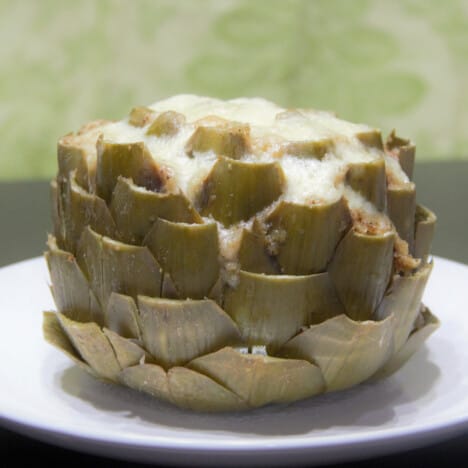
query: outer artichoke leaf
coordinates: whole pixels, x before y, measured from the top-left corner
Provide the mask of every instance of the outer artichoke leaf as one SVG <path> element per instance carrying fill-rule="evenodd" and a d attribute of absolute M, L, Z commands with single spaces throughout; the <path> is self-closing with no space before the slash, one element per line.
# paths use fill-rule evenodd
<path fill-rule="evenodd" d="M 383 144 L 382 137 L 380 130 L 376 129 L 369 129 L 371 130 L 359 132 L 355 135 L 358 140 L 366 146 L 382 150 L 384 146 Z"/>
<path fill-rule="evenodd" d="M 92 289 L 96 294 L 103 308 L 107 308 L 107 304 L 111 293 L 115 292 L 128 295 L 135 299 L 138 294 L 142 294 L 150 296 L 159 296 L 161 291 L 162 272 L 156 260 L 151 254 L 147 247 L 141 247 L 125 244 L 102 236 L 87 228 L 83 233 L 80 242 L 78 257 L 80 264 L 85 265 Z"/>
<path fill-rule="evenodd" d="M 328 272 L 313 274 L 312 276 L 311 285 L 307 292 L 307 297 L 309 305 L 309 312 L 307 324 L 313 324 L 320 323 L 328 319 L 345 313 L 345 309 L 338 296 L 335 288 Z"/>
<path fill-rule="evenodd" d="M 116 143 L 111 143 L 99 138 L 97 144 L 97 152 L 96 187 L 98 196 L 102 197 L 106 202 L 110 201 L 111 197 L 119 176 L 127 177 L 132 179 L 136 185 L 143 186 L 149 190 L 158 191 L 162 189 L 165 182 L 165 177 L 154 160 L 151 154 L 143 142 L 129 143 L 122 144 Z"/>
<path fill-rule="evenodd" d="M 239 263 L 242 270 L 256 273 L 277 274 L 281 271 L 274 257 L 269 254 L 266 249 L 266 241 L 265 236 L 260 233 L 245 229 L 243 229 L 238 256 Z"/>
<path fill-rule="evenodd" d="M 354 163 L 350 165 L 346 176 L 346 180 L 350 187 L 359 193 L 370 202 L 380 211 L 385 211 L 386 207 L 387 184 L 386 179 L 386 168 L 384 158 L 372 161 L 360 163 Z"/>
<path fill-rule="evenodd" d="M 420 205 L 416 205 L 415 222 L 415 230 L 414 253 L 414 257 L 422 259 L 422 266 L 426 263 L 431 250 L 431 247 L 436 223 L 437 219 L 434 213 L 425 207 Z"/>
<path fill-rule="evenodd" d="M 340 242 L 328 270 L 331 278 L 336 288 L 337 294 L 345 308 L 347 315 L 355 320 L 364 320 L 371 319 L 377 307 L 380 303 L 387 288 L 391 276 L 393 252 L 395 237 L 394 233 L 386 233 L 382 235 L 374 235 L 362 234 L 351 228 Z"/>
<path fill-rule="evenodd" d="M 55 312 L 47 311 L 43 313 L 43 334 L 46 341 L 60 350 L 77 364 L 81 368 L 95 377 L 100 377 L 88 364 L 84 362 L 79 354 L 78 354 L 70 340 L 63 330 Z"/>
<path fill-rule="evenodd" d="M 415 158 L 415 146 L 410 140 L 401 138 L 396 135 L 395 130 L 393 130 L 389 135 L 385 143 L 385 150 L 389 153 L 397 157 L 399 161 L 400 165 L 403 170 L 407 175 L 411 181 L 413 177 L 414 164 Z"/>
<path fill-rule="evenodd" d="M 202 222 L 201 218 L 192 206 L 188 199 L 181 193 L 156 193 L 135 185 L 131 180 L 119 177 L 113 193 L 111 205 L 111 213 L 118 227 L 122 240 L 127 243 L 134 244 L 141 244 L 144 238 L 158 217 L 175 222 L 197 223 Z"/>
<path fill-rule="evenodd" d="M 284 182 L 284 175 L 280 166 L 276 163 L 258 163 L 238 161 L 220 156 L 204 182 L 198 202 L 202 216 L 211 216 L 226 226 L 248 219 L 268 206 L 282 194 Z"/>
<path fill-rule="evenodd" d="M 227 344 L 236 344 L 240 342 L 239 330 L 230 317 L 214 302 L 210 300 L 175 300 L 138 296 L 139 319 L 144 346 L 154 357 L 156 361 L 166 368 L 184 364 L 196 357 L 216 350 Z"/>
<path fill-rule="evenodd" d="M 315 321 L 342 313 L 343 309 L 329 280 L 327 273 L 305 276 L 267 275 L 240 271 L 238 285 L 234 288 L 229 288 L 225 291 L 225 295 L 223 307 L 239 326 L 243 340 L 250 345 L 268 345 L 272 351 L 284 343 L 294 335 L 305 325 Z"/>
<path fill-rule="evenodd" d="M 161 219 L 158 219 L 144 241 L 161 265 L 165 273 L 169 274 L 180 297 L 185 298 L 200 299 L 207 296 L 219 277 L 218 242 L 217 225 L 214 223 L 196 224 L 176 223 Z"/>
<path fill-rule="evenodd" d="M 110 330 L 125 338 L 140 339 L 140 332 L 138 322 L 138 311 L 135 302 L 132 297 L 112 292 L 107 305 L 107 311 L 105 323 Z"/>
<path fill-rule="evenodd" d="M 48 267 L 52 283 L 51 289 L 58 311 L 75 321 L 84 322 L 89 322 L 93 321 L 99 324 L 104 324 L 104 317 L 101 309 L 92 290 L 91 290 L 87 280 L 73 255 L 58 248 L 54 237 L 49 236 L 48 245 L 50 250 L 44 254 Z"/>
<path fill-rule="evenodd" d="M 71 174 L 69 179 L 63 186 L 64 191 L 63 198 L 63 217 L 65 232 L 65 244 L 68 251 L 75 252 L 77 244 L 85 227 L 89 226 L 97 233 L 114 238 L 119 238 L 118 232 L 114 221 L 104 200 L 94 195 L 87 192 L 77 184 L 74 174 Z"/>
<path fill-rule="evenodd" d="M 182 126 L 184 125 L 186 120 L 184 115 L 173 111 L 166 111 L 157 116 L 148 129 L 146 133 L 148 135 L 153 135 L 159 137 L 169 136 L 173 136 L 177 134 Z"/>
<path fill-rule="evenodd" d="M 168 371 L 169 388 L 173 402 L 183 408 L 187 408 L 192 410 L 206 412 L 235 411 L 248 409 L 248 406 L 244 400 L 234 393 L 208 377 L 192 370 L 182 367 L 174 367 Z"/>
<path fill-rule="evenodd" d="M 172 279 L 169 273 L 165 272 L 163 275 L 161 297 L 165 298 L 174 299 L 179 299 L 180 295 L 176 288 Z"/>
<path fill-rule="evenodd" d="M 50 197 L 53 231 L 54 235 L 59 246 L 63 246 L 65 234 L 64 233 L 64 224 L 62 214 L 62 210 L 60 197 L 58 183 L 55 179 L 50 182 Z"/>
<path fill-rule="evenodd" d="M 414 228 L 416 204 L 416 192 L 414 183 L 408 183 L 400 187 L 395 187 L 389 186 L 387 193 L 387 200 L 388 214 L 396 229 L 401 238 L 407 242 L 410 250 L 412 252 L 414 240 Z"/>
<path fill-rule="evenodd" d="M 75 172 L 78 183 L 87 190 L 89 186 L 87 159 L 86 151 L 81 147 L 75 144 L 71 143 L 68 137 L 72 135 L 69 134 L 59 140 L 57 147 L 58 171 L 58 179 L 61 181 L 68 179 L 70 173 Z"/>
<path fill-rule="evenodd" d="M 135 366 L 126 368 L 121 371 L 117 379 L 123 384 L 133 389 L 150 395 L 157 398 L 172 402 L 170 394 L 167 375 L 164 369 L 154 364 L 140 364 Z"/>
<path fill-rule="evenodd" d="M 265 344 L 277 347 L 285 342 L 307 323 L 311 307 L 308 300 L 308 292 L 314 285 L 313 277 L 301 276 L 265 275 L 240 271 L 238 284 L 235 288 L 229 287 L 225 292 L 223 307 L 238 325 L 243 339 L 248 345 L 261 345 Z"/>
<path fill-rule="evenodd" d="M 388 376 L 392 374 L 401 368 L 423 344 L 427 339 L 440 325 L 439 319 L 432 314 L 428 308 L 423 307 L 421 314 L 421 320 L 423 324 L 418 328 L 412 331 L 407 340 L 403 345 L 386 363 L 374 376 L 376 379 Z"/>
<path fill-rule="evenodd" d="M 85 323 L 76 322 L 59 313 L 58 318 L 60 324 L 75 348 L 85 362 L 89 364 L 98 375 L 103 378 L 115 381 L 121 369 L 111 345 L 106 337 L 97 324 L 93 322 Z"/>
<path fill-rule="evenodd" d="M 398 352 L 407 340 L 420 309 L 421 299 L 428 279 L 432 270 L 432 264 L 426 264 L 423 268 L 411 276 L 403 276 L 395 275 L 390 286 L 377 310 L 376 315 L 379 319 L 383 319 L 393 314 L 394 318 L 394 351 Z"/>
<path fill-rule="evenodd" d="M 108 339 L 113 349 L 118 362 L 121 368 L 124 369 L 139 364 L 146 356 L 145 350 L 135 343 L 128 339 L 124 338 L 108 329 L 104 328 L 103 331 L 105 335 Z"/>
<path fill-rule="evenodd" d="M 151 109 L 147 107 L 141 106 L 137 106 L 132 109 L 129 115 L 128 121 L 130 125 L 137 127 L 143 127 L 149 124 L 151 120 L 155 117 L 156 113 Z"/>
<path fill-rule="evenodd" d="M 370 321 L 356 322 L 344 315 L 340 315 L 324 322 L 313 326 L 294 337 L 281 348 L 278 354 L 290 359 L 304 359 L 315 364 L 322 370 L 328 391 L 340 390 L 361 383 L 375 373 L 389 358 L 393 350 L 393 316 L 379 322 Z"/>
<path fill-rule="evenodd" d="M 273 244 L 270 246 L 271 250 L 277 252 L 277 258 L 283 273 L 295 275 L 303 275 L 324 271 L 333 254 L 335 248 L 348 226 L 349 222 L 349 215 L 342 198 L 337 201 L 327 204 L 306 206 L 282 201 L 266 219 L 269 224 L 268 237 Z"/>
<path fill-rule="evenodd" d="M 203 152 L 212 151 L 219 156 L 226 156 L 233 159 L 239 159 L 245 154 L 250 151 L 250 129 L 248 125 L 242 124 L 225 124 L 214 126 L 198 126 L 186 145 L 186 151 L 189 156 L 193 156 L 195 152 Z"/>
<path fill-rule="evenodd" d="M 289 360 L 266 356 L 247 354 L 242 354 L 229 347 L 225 347 L 217 352 L 197 358 L 189 363 L 188 367 L 204 374 L 231 390 L 251 406 L 256 407 L 272 403 L 289 402 L 309 397 L 321 393 L 324 389 L 324 383 L 321 371 L 314 365 L 303 360 Z"/>

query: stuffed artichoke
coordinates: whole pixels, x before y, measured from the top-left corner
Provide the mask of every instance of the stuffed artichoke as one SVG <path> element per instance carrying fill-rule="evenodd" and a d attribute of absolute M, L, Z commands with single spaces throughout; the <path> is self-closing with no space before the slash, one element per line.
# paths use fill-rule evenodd
<path fill-rule="evenodd" d="M 54 231 L 49 237 L 47 259 L 57 312 L 44 312 L 44 337 L 95 377 L 139 390 L 184 408 L 202 411 L 243 410 L 273 403 L 290 402 L 353 386 L 372 377 L 388 375 L 398 369 L 437 327 L 439 322 L 420 301 L 432 267 L 430 251 L 436 216 L 417 202 L 412 175 L 416 146 L 392 133 L 384 144 L 378 129 L 344 121 L 327 112 L 301 109 L 288 110 L 262 99 L 238 99 L 227 101 L 182 94 L 146 107 L 135 107 L 122 122 L 95 121 L 59 140 L 58 147 L 58 174 L 51 184 Z"/>

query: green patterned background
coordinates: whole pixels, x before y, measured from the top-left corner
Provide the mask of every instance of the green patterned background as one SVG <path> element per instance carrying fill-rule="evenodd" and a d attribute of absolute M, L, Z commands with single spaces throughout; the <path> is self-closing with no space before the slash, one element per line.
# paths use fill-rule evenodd
<path fill-rule="evenodd" d="M 224 97 L 261 95 L 284 105 L 333 109 L 342 117 L 375 125 L 387 132 L 395 126 L 403 136 L 410 136 L 418 144 L 418 160 L 468 158 L 468 0 L 173 0 L 162 1 L 128 0 L 0 0 L 0 132 L 1 138 L 0 179 L 51 176 L 55 171 L 55 143 L 59 136 L 77 128 L 82 122 L 97 118 L 122 118 L 134 104 L 150 103 L 175 93 L 189 92 Z"/>

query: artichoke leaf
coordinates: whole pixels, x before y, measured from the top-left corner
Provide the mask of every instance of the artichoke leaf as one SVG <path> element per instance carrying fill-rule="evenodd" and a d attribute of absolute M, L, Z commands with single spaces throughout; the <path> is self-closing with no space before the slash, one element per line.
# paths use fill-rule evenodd
<path fill-rule="evenodd" d="M 325 155 L 333 149 L 334 145 L 333 141 L 331 139 L 327 138 L 328 139 L 314 140 L 294 141 L 281 145 L 282 153 L 297 157 L 322 159 Z"/>
<path fill-rule="evenodd" d="M 105 322 L 106 326 L 112 331 L 125 338 L 139 339 L 141 338 L 138 322 L 138 312 L 134 299 L 125 295 L 112 292 L 109 298 Z"/>
<path fill-rule="evenodd" d="M 156 114 L 153 110 L 147 107 L 141 106 L 137 106 L 132 109 L 129 115 L 128 121 L 130 125 L 137 127 L 143 127 L 147 125 L 153 119 Z"/>
<path fill-rule="evenodd" d="M 103 309 L 107 308 L 109 298 L 112 292 L 116 292 L 130 296 L 134 299 L 140 294 L 151 296 L 159 296 L 161 291 L 162 273 L 157 262 L 150 252 L 147 247 L 141 247 L 125 244 L 97 234 L 92 229 L 86 228 L 82 235 L 78 251 L 78 259 L 80 264 L 84 265 L 92 288 L 98 298 Z"/>
<path fill-rule="evenodd" d="M 146 188 L 153 191 L 160 191 L 164 186 L 166 176 L 160 169 L 154 160 L 151 154 L 143 142 L 129 143 L 113 143 L 105 141 L 100 137 L 97 143 L 97 156 L 96 185 L 97 195 L 109 203 L 119 176 L 131 178 L 135 184 Z"/>
<path fill-rule="evenodd" d="M 315 364 L 322 370 L 326 385 L 327 391 L 337 391 L 361 383 L 380 369 L 389 358 L 393 350 L 393 316 L 379 322 L 371 321 L 357 322 L 344 315 L 339 315 L 319 324 L 313 325 L 290 340 L 279 350 L 278 355 L 291 359 L 303 359 Z"/>
<path fill-rule="evenodd" d="M 227 344 L 236 344 L 240 342 L 239 330 L 230 317 L 212 300 L 175 300 L 138 296 L 138 302 L 140 327 L 142 331 L 142 339 L 144 346 L 165 369 L 178 365 L 182 365 L 196 357 L 216 350 Z"/>
<path fill-rule="evenodd" d="M 175 222 L 198 223 L 203 221 L 187 198 L 181 193 L 156 193 L 137 186 L 129 179 L 119 177 L 113 193 L 110 209 L 123 241 L 132 244 L 141 244 L 144 238 L 158 218 L 164 219 Z"/>
<path fill-rule="evenodd" d="M 192 370 L 181 367 L 174 367 L 167 373 L 159 366 L 152 364 L 139 364 L 141 365 L 126 368 L 119 375 L 120 382 L 129 387 L 175 404 L 180 407 L 198 411 L 210 412 L 215 411 L 230 411 L 247 409 L 247 405 L 240 397 L 209 378 Z"/>
<path fill-rule="evenodd" d="M 224 277 L 220 276 L 209 293 L 206 298 L 212 300 L 219 305 L 222 306 L 224 294 Z"/>
<path fill-rule="evenodd" d="M 238 325 L 243 339 L 249 345 L 258 345 L 267 344 L 274 347 L 282 344 L 295 334 L 303 325 L 307 323 L 310 306 L 307 293 L 313 286 L 313 278 L 306 276 L 267 275 L 240 271 L 238 284 L 235 288 L 229 287 L 225 292 L 223 307 Z"/>
<path fill-rule="evenodd" d="M 416 193 L 414 183 L 411 182 L 398 187 L 389 186 L 387 193 L 387 200 L 388 214 L 396 229 L 400 237 L 408 243 L 409 250 L 413 251 L 414 235 L 414 228 L 416 205 Z"/>
<path fill-rule="evenodd" d="M 248 125 L 242 124 L 224 124 L 213 126 L 206 126 L 202 125 L 198 126 L 186 145 L 186 153 L 193 158 L 194 153 L 212 151 L 219 156 L 225 156 L 234 159 L 238 159 L 250 151 L 250 129 Z"/>
<path fill-rule="evenodd" d="M 120 373 L 118 377 L 119 382 L 128 387 L 166 401 L 172 402 L 169 390 L 169 387 L 167 375 L 164 369 L 155 364 L 140 364 L 135 366 L 125 368 Z"/>
<path fill-rule="evenodd" d="M 343 198 L 334 202 L 307 206 L 281 201 L 266 220 L 269 225 L 267 236 L 271 244 L 270 249 L 277 254 L 277 258 L 283 273 L 294 275 L 305 275 L 324 271 L 333 254 L 338 243 L 348 226 L 349 222 L 349 216 Z"/>
<path fill-rule="evenodd" d="M 95 322 L 101 325 L 105 324 L 102 311 L 93 292 L 90 288 L 89 284 L 74 256 L 70 253 L 62 250 L 58 248 L 54 237 L 49 236 L 48 243 L 49 251 L 44 254 L 47 263 L 52 284 L 51 289 L 55 303 L 59 312 L 76 321 L 83 322 Z"/>
<path fill-rule="evenodd" d="M 398 352 L 407 340 L 420 309 L 421 300 L 428 279 L 432 270 L 432 263 L 426 265 L 411 276 L 405 276 L 395 275 L 390 286 L 385 295 L 376 313 L 376 317 L 380 320 L 392 315 L 394 318 L 394 351 Z"/>
<path fill-rule="evenodd" d="M 119 237 L 115 223 L 107 206 L 103 199 L 87 192 L 76 183 L 75 174 L 71 174 L 69 179 L 63 184 L 63 198 L 62 215 L 64 224 L 65 236 L 65 244 L 68 251 L 75 252 L 78 242 L 85 227 L 89 226 L 97 233 L 118 239 Z"/>
<path fill-rule="evenodd" d="M 282 194 L 284 182 L 284 174 L 278 163 L 258 163 L 233 160 L 223 157 L 219 157 L 204 182 L 198 200 L 202 216 L 211 216 L 224 225 L 228 226 L 250 218 L 255 214 L 268 206 Z"/>
<path fill-rule="evenodd" d="M 169 274 L 180 297 L 184 298 L 201 299 L 207 297 L 219 276 L 220 267 L 218 257 L 218 236 L 216 223 L 192 224 L 176 223 L 158 218 L 143 242 L 155 256 L 165 273 Z"/>
<path fill-rule="evenodd" d="M 369 130 L 356 133 L 355 137 L 365 146 L 382 150 L 384 147 L 382 139 L 381 131 L 377 129 L 369 129 Z"/>
<path fill-rule="evenodd" d="M 231 411 L 236 411 L 248 409 L 248 406 L 244 400 L 234 393 L 205 375 L 183 367 L 174 367 L 168 371 L 169 390 L 174 403 L 181 407 L 197 411 L 208 412 Z"/>
<path fill-rule="evenodd" d="M 49 190 L 51 208 L 52 220 L 53 232 L 57 243 L 61 248 L 64 244 L 64 240 L 65 236 L 64 231 L 64 224 L 63 219 L 61 202 L 58 183 L 56 179 L 55 179 L 50 182 L 50 192 Z"/>
<path fill-rule="evenodd" d="M 267 251 L 267 242 L 264 234 L 253 230 L 243 229 L 238 256 L 239 265 L 242 270 L 256 273 L 275 274 L 281 273 L 275 258 L 270 255 Z"/>
<path fill-rule="evenodd" d="M 278 141 L 280 150 L 278 153 L 279 157 L 285 154 L 300 158 L 311 158 L 322 159 L 326 153 L 332 151 L 334 147 L 334 141 L 330 138 L 321 138 L 317 139 L 292 139 L 288 141 Z M 307 118 L 301 111 L 293 109 L 289 109 L 276 114 L 275 120 L 279 126 L 285 130 L 292 125 L 297 123 L 298 127 L 302 126 Z"/>
<path fill-rule="evenodd" d="M 239 326 L 243 340 L 249 345 L 268 345 L 272 351 L 284 343 L 294 335 L 305 325 L 323 318 L 333 316 L 343 312 L 343 308 L 337 297 L 327 273 L 304 276 L 268 275 L 240 271 L 238 284 L 235 288 L 229 287 L 225 292 L 223 307 Z"/>
<path fill-rule="evenodd" d="M 228 346 L 216 352 L 197 358 L 189 363 L 188 367 L 209 377 L 232 391 L 251 406 L 256 407 L 272 403 L 289 402 L 305 398 L 321 393 L 324 389 L 324 383 L 321 371 L 315 365 L 303 360 L 289 360 L 273 357 L 249 354 L 242 354 Z"/>
<path fill-rule="evenodd" d="M 387 189 L 385 160 L 382 158 L 370 162 L 354 163 L 350 164 L 346 177 L 346 181 L 352 189 L 360 193 L 366 199 L 373 204 L 380 211 L 386 211 L 386 196 Z"/>
<path fill-rule="evenodd" d="M 104 327 L 103 332 L 109 341 L 113 349 L 121 370 L 138 364 L 145 360 L 146 356 L 146 352 L 136 343 L 128 339 L 122 337 L 116 333 Z"/>
<path fill-rule="evenodd" d="M 57 316 L 60 324 L 75 348 L 86 363 L 101 377 L 115 382 L 121 369 L 113 349 L 109 341 L 97 324 L 93 322 L 85 323 L 76 322 L 59 313 Z"/>
<path fill-rule="evenodd" d="M 412 331 L 407 340 L 396 353 L 392 355 L 390 359 L 385 364 L 372 378 L 379 379 L 391 375 L 402 367 L 423 344 L 431 334 L 439 328 L 440 324 L 439 320 L 432 314 L 428 308 L 423 306 L 420 315 L 422 323 L 422 326 Z"/>
<path fill-rule="evenodd" d="M 166 111 L 157 116 L 148 129 L 146 133 L 148 135 L 153 135 L 159 137 L 169 136 L 170 137 L 176 135 L 182 126 L 185 124 L 186 120 L 184 115 L 173 111 Z"/>
<path fill-rule="evenodd" d="M 179 299 L 180 297 L 179 292 L 178 292 L 170 275 L 166 272 L 164 272 L 163 276 L 161 293 L 161 297 L 171 299 Z"/>
<path fill-rule="evenodd" d="M 407 175 L 410 180 L 412 180 L 413 176 L 415 157 L 415 151 L 416 147 L 410 140 L 401 138 L 396 135 L 395 130 L 392 131 L 387 138 L 385 145 L 385 151 L 397 157 L 399 161 L 400 165 L 403 170 Z"/>
<path fill-rule="evenodd" d="M 422 259 L 421 265 L 423 265 L 427 262 L 430 252 L 437 218 L 434 213 L 425 207 L 420 205 L 416 205 L 415 224 L 414 257 Z"/>
<path fill-rule="evenodd" d="M 67 180 L 72 172 L 74 172 L 77 181 L 86 191 L 90 188 L 88 172 L 87 157 L 85 149 L 78 145 L 71 142 L 69 137 L 74 135 L 70 133 L 59 140 L 57 148 L 58 172 L 58 180 L 63 181 Z"/>
<path fill-rule="evenodd" d="M 43 314 L 43 332 L 44 338 L 47 342 L 60 350 L 76 364 L 81 368 L 93 376 L 99 378 L 99 376 L 88 364 L 83 361 L 81 357 L 77 352 L 70 340 L 63 330 L 55 312 L 45 311 Z"/>
<path fill-rule="evenodd" d="M 328 319 L 345 313 L 345 309 L 338 296 L 335 288 L 328 272 L 312 274 L 311 286 L 307 291 L 307 298 L 309 305 L 309 310 L 307 324 L 313 324 L 320 323 Z"/>
<path fill-rule="evenodd" d="M 380 303 L 387 288 L 392 272 L 392 263 L 395 234 L 391 232 L 380 235 L 372 235 L 360 233 L 354 229 L 350 229 L 340 243 L 337 248 L 328 270 L 337 292 L 338 296 L 345 308 L 347 316 L 355 320 L 364 320 L 371 319 L 377 307 Z"/>

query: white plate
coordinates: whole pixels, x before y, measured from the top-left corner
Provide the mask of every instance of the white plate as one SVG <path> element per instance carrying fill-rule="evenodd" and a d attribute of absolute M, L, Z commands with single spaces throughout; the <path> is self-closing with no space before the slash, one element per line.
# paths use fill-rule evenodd
<path fill-rule="evenodd" d="M 127 389 L 98 382 L 71 364 L 69 360 L 42 340 L 41 311 L 54 308 L 48 288 L 48 276 L 43 259 L 37 258 L 0 269 L 0 420 L 5 426 L 45 441 L 92 453 L 141 461 L 174 462 L 182 464 L 237 464 L 245 462 L 269 465 L 300 462 L 315 464 L 361 458 L 417 447 L 446 438 L 468 428 L 468 326 L 467 305 L 468 267 L 438 257 L 424 298 L 425 302 L 442 321 L 442 327 L 399 373 L 381 382 L 364 384 L 348 391 L 318 397 L 291 405 L 267 407 L 247 414 L 203 415 L 179 410 Z"/>

